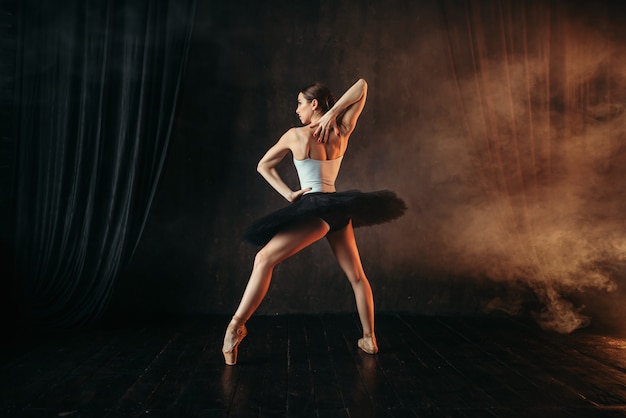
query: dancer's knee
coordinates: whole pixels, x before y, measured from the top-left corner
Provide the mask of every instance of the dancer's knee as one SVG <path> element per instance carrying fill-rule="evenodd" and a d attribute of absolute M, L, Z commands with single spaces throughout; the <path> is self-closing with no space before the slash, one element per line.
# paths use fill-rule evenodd
<path fill-rule="evenodd" d="M 257 252 L 254 261 L 254 269 L 261 269 L 265 270 L 272 269 L 276 265 L 275 257 L 272 256 L 270 252 L 264 248 Z"/>
<path fill-rule="evenodd" d="M 355 286 L 367 281 L 367 278 L 364 272 L 360 272 L 356 271 L 358 272 L 353 272 L 349 274 L 347 274 L 348 279 L 353 286 Z"/>

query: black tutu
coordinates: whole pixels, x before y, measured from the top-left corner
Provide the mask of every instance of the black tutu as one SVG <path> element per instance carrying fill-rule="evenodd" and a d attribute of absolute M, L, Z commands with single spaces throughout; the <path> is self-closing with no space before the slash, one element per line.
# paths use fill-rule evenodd
<path fill-rule="evenodd" d="M 325 219 L 331 226 L 331 232 L 334 225 L 346 226 L 350 219 L 354 228 L 379 224 L 391 221 L 403 215 L 406 209 L 406 203 L 393 192 L 385 190 L 370 192 L 363 192 L 355 190 L 330 193 L 309 193 L 304 195 L 298 200 L 283 208 L 268 214 L 250 225 L 243 237 L 246 242 L 255 245 L 264 245 L 278 232 L 309 218 L 315 217 Z"/>

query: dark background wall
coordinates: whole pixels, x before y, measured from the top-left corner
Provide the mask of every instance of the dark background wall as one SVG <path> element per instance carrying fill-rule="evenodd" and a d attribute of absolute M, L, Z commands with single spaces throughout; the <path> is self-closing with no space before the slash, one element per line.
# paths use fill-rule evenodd
<path fill-rule="evenodd" d="M 174 136 L 166 168 L 143 238 L 130 266 L 120 275 L 111 312 L 230 313 L 235 309 L 250 272 L 255 249 L 241 242 L 242 230 L 254 219 L 286 204 L 255 171 L 257 159 L 290 127 L 298 124 L 294 114 L 297 91 L 308 82 L 324 81 L 339 95 L 359 77 L 367 79 L 370 88 L 367 105 L 351 142 L 337 185 L 339 189 L 394 189 L 409 205 L 407 215 L 392 224 L 356 231 L 363 262 L 373 287 L 378 310 L 439 314 L 480 313 L 498 309 L 517 314 L 527 309 L 540 316 L 553 308 L 579 327 L 587 315 L 612 320 L 619 316 L 624 255 L 620 232 L 607 241 L 606 234 L 622 225 L 622 142 L 625 138 L 621 99 L 625 99 L 623 11 L 610 3 L 580 2 L 342 1 L 276 1 L 200 2 Z M 321 241 L 279 266 L 261 313 L 353 311 L 353 295 L 326 243 Z M 286 180 L 297 187 L 290 161 L 280 167 Z M 602 199 L 608 204 L 589 211 L 589 205 Z"/>

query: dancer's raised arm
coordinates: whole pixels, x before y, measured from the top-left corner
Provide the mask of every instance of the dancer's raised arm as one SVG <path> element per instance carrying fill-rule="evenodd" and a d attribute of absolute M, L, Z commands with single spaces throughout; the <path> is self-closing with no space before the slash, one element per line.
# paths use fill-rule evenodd
<path fill-rule="evenodd" d="M 319 142 L 326 143 L 330 134 L 333 129 L 336 134 L 349 137 L 355 128 L 358 119 L 365 105 L 368 86 L 366 81 L 361 78 L 355 82 L 327 112 L 316 122 L 309 125 L 314 131 L 314 136 L 317 137 Z"/>

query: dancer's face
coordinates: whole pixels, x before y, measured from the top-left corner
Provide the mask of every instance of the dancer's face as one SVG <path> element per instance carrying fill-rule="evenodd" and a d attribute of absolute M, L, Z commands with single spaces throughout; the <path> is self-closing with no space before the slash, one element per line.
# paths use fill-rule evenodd
<path fill-rule="evenodd" d="M 307 100 L 302 93 L 299 93 L 297 102 L 298 104 L 296 109 L 296 113 L 303 124 L 307 125 L 311 123 L 311 119 L 314 113 L 317 102 L 314 98 L 312 101 Z"/>

